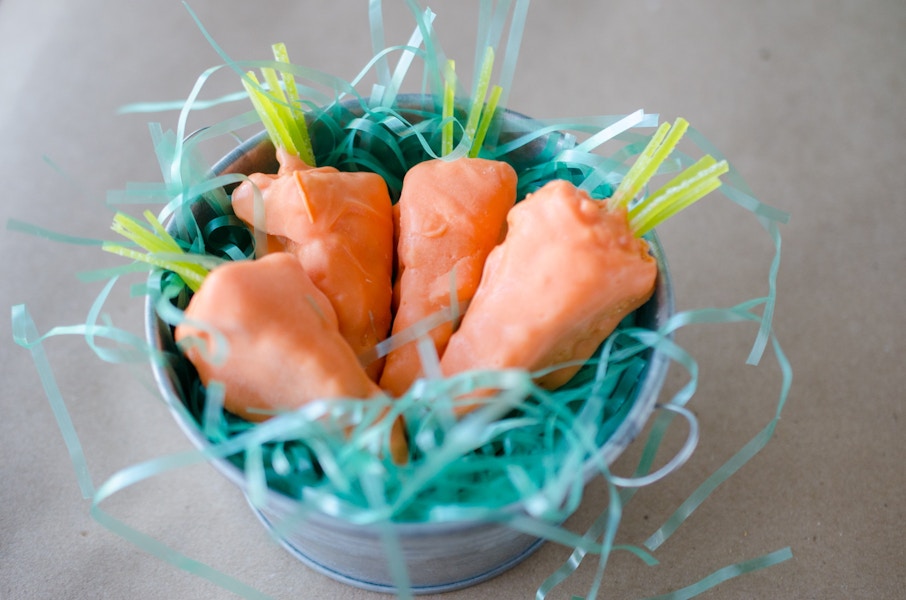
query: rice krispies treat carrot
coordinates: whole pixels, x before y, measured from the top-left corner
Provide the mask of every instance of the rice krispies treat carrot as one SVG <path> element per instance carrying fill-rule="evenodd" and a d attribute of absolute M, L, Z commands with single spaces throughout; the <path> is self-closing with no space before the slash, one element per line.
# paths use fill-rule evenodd
<path fill-rule="evenodd" d="M 515 203 L 517 176 L 512 167 L 504 162 L 475 158 L 462 157 L 454 160 L 435 159 L 420 163 L 409 170 L 404 178 L 399 207 L 397 256 L 399 267 L 395 302 L 397 306 L 392 332 L 396 333 L 439 311 L 450 308 L 453 302 L 461 303 L 470 300 L 476 289 L 488 254 L 501 240 L 507 213 Z M 408 343 L 388 353 L 380 386 L 394 396 L 401 396 L 423 372 L 416 343 Z M 429 334 L 439 356 L 443 353 L 454 326 L 448 322 L 433 329 Z"/>
<path fill-rule="evenodd" d="M 198 343 L 184 345 L 186 355 L 195 366 L 204 385 L 216 380 L 225 385 L 224 408 L 250 421 L 263 421 L 277 411 L 294 409 L 313 399 L 338 397 L 365 398 L 380 394 L 378 387 L 368 378 L 348 344 L 339 333 L 336 314 L 326 296 L 316 287 L 299 262 L 288 253 L 275 253 L 253 261 L 231 261 L 212 269 L 185 309 L 185 321 L 175 328 L 175 338 L 178 344 L 194 338 Z"/>
<path fill-rule="evenodd" d="M 720 185 L 718 176 L 727 170 L 727 164 L 707 155 L 648 197 L 629 205 L 677 143 L 689 124 L 679 118 L 671 131 L 669 124 L 662 125 L 609 200 L 595 200 L 568 181 L 553 180 L 510 210 L 506 239 L 489 254 L 481 281 L 458 330 L 452 336 L 440 362 L 441 372 L 447 376 L 471 370 L 521 368 L 534 372 L 543 371 L 537 382 L 550 390 L 565 384 L 626 316 L 644 304 L 655 290 L 657 266 L 641 236 L 659 223 L 693 203 Z M 465 405 L 464 413 L 477 405 Z"/>
<path fill-rule="evenodd" d="M 397 335 L 427 317 L 452 308 L 455 315 L 461 305 L 469 301 L 477 288 L 487 255 L 505 234 L 506 215 L 516 201 L 518 177 L 513 167 L 504 162 L 479 157 L 484 139 L 494 115 L 502 89 L 496 85 L 488 92 L 494 57 L 493 48 L 487 47 L 475 91 L 470 103 L 461 141 L 465 154 L 454 153 L 453 119 L 456 79 L 454 61 L 448 61 L 446 68 L 440 157 L 413 165 L 404 176 L 400 199 L 395 207 L 397 272 L 394 290 L 394 319 L 392 332 Z M 401 396 L 424 373 L 417 340 L 398 346 L 389 353 L 380 385 L 390 395 Z M 437 356 L 441 355 L 455 326 L 455 322 L 447 322 L 433 328 L 428 334 Z"/>
<path fill-rule="evenodd" d="M 216 381 L 224 385 L 224 409 L 252 422 L 264 421 L 279 412 L 295 409 L 313 400 L 339 398 L 371 398 L 383 394 L 360 364 L 356 355 L 339 331 L 337 317 L 328 299 L 315 285 L 299 262 L 288 253 L 275 253 L 253 261 L 226 262 L 209 273 L 185 310 L 185 321 L 175 328 L 175 340 L 183 345 L 185 354 L 195 367 L 204 386 Z M 392 429 L 390 447 L 394 461 L 405 462 L 408 450 L 401 420 Z"/>
<path fill-rule="evenodd" d="M 385 182 L 378 174 L 363 172 L 342 172 L 332 167 L 317 167 L 294 77 L 288 70 L 279 72 L 272 68 L 264 68 L 260 70 L 267 87 L 266 92 L 253 72 L 247 72 L 243 84 L 275 147 L 280 167 L 276 175 L 259 173 L 253 174 L 232 193 L 232 204 L 235 214 L 250 226 L 266 233 L 267 251 L 288 251 L 298 258 L 317 287 L 326 294 L 336 312 L 341 333 L 359 357 L 387 336 L 391 323 L 391 312 L 394 235 L 391 198 Z M 284 44 L 274 44 L 273 51 L 277 62 L 290 64 Z M 376 381 L 380 375 L 384 360 L 378 359 L 367 365 L 368 374 Z"/>
<path fill-rule="evenodd" d="M 519 367 L 534 371 L 560 364 L 587 359 L 625 316 L 645 303 L 653 292 L 657 273 L 656 261 L 648 254 L 647 242 L 633 236 L 628 227 L 625 209 L 609 211 L 567 181 L 554 180 L 526 198 L 509 212 L 507 238 L 488 257 L 483 278 L 457 332 L 453 334 L 441 359 L 442 373 L 449 375 L 473 369 L 503 369 Z M 558 387 L 570 379 L 582 365 L 571 364 L 539 378 L 539 384 L 550 389 Z"/>
<path fill-rule="evenodd" d="M 326 295 L 336 312 L 340 332 L 358 356 L 386 338 L 391 322 L 391 282 L 393 263 L 393 224 L 391 200 L 384 180 L 374 173 L 356 172 L 341 172 L 331 167 L 309 168 L 300 165 L 284 152 L 278 152 L 281 168 L 277 176 L 254 174 L 233 191 L 232 206 L 237 216 L 251 226 L 262 228 L 267 233 L 269 250 L 284 250 L 298 259 L 316 286 Z M 264 216 L 263 222 L 256 222 L 256 187 L 260 190 Z M 366 367 L 374 380 L 380 375 L 382 361 L 377 360 Z"/>

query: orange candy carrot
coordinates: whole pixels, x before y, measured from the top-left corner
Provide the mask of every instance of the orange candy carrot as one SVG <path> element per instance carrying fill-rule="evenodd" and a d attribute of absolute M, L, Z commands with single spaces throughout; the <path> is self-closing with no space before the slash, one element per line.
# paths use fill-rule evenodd
<path fill-rule="evenodd" d="M 349 346 L 339 333 L 336 314 L 327 298 L 314 284 L 298 261 L 287 253 L 275 253 L 254 261 L 228 262 L 212 270 L 185 310 L 186 321 L 175 328 L 175 338 L 178 342 L 193 336 L 203 343 L 188 345 L 186 354 L 198 371 L 201 381 L 206 385 L 214 379 L 225 385 L 224 407 L 229 411 L 251 421 L 262 421 L 272 415 L 261 412 L 294 409 L 313 399 L 339 397 L 368 398 L 381 392 L 376 384 L 370 380 Z"/>
<path fill-rule="evenodd" d="M 520 368 L 535 371 L 569 362 L 587 360 L 624 317 L 645 303 L 654 291 L 657 272 L 656 261 L 648 254 L 646 242 L 634 235 L 628 224 L 625 207 L 610 210 L 605 202 L 597 202 L 568 182 L 555 180 L 529 196 L 509 212 L 507 238 L 488 256 L 482 279 L 458 330 L 453 334 L 440 363 L 445 376 L 470 370 Z M 567 382 L 580 367 L 567 366 L 540 377 L 539 384 L 552 390 Z"/>
<path fill-rule="evenodd" d="M 254 174 L 234 191 L 232 198 L 233 209 L 237 216 L 250 225 L 258 224 L 255 217 L 254 185 L 261 190 L 264 212 L 264 229 L 267 233 L 269 250 L 284 250 L 296 256 L 314 283 L 329 299 L 337 315 L 340 331 L 359 356 L 386 337 L 391 323 L 391 284 L 393 253 L 393 222 L 391 200 L 384 180 L 374 173 L 356 172 L 341 172 L 332 167 L 309 168 L 304 162 L 284 151 L 277 151 L 281 167 L 277 175 Z M 377 361 L 368 366 L 369 375 L 375 379 L 380 375 L 381 363 Z"/>
<path fill-rule="evenodd" d="M 295 409 L 315 399 L 346 398 L 371 398 L 382 393 L 360 364 L 356 355 L 339 331 L 337 317 L 328 299 L 314 284 L 298 260 L 285 253 L 274 253 L 254 261 L 227 262 L 211 271 L 185 311 L 186 321 L 176 327 L 175 340 L 180 341 L 194 338 L 202 343 L 188 345 L 185 354 L 196 368 L 203 384 L 220 381 L 225 387 L 224 409 L 255 423 L 266 420 L 275 412 Z M 397 420 L 391 434 L 391 453 L 395 462 L 404 464 L 408 452 L 402 422 Z"/>
<path fill-rule="evenodd" d="M 455 295 L 459 302 L 470 300 L 477 288 L 488 252 L 502 239 L 507 213 L 515 203 L 517 176 L 512 167 L 506 163 L 478 158 L 461 158 L 448 161 L 437 159 L 419 163 L 406 173 L 398 206 L 397 286 L 393 301 L 398 304 L 392 330 L 394 334 L 441 310 L 451 308 L 451 287 L 455 282 Z M 387 357 L 380 385 L 387 393 L 401 396 L 423 372 L 416 343 L 408 343 L 393 350 Z M 431 330 L 430 334 L 439 356 L 443 353 L 453 329 L 451 322 Z"/>

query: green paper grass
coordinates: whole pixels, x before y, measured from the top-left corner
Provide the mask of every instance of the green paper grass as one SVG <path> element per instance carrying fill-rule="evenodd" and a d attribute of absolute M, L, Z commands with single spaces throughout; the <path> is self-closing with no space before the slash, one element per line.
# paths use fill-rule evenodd
<path fill-rule="evenodd" d="M 149 210 L 143 214 L 150 226 L 150 230 L 136 220 L 123 213 L 118 213 L 114 218 L 112 229 L 130 240 L 145 251 L 144 253 L 120 244 L 109 242 L 103 244 L 102 249 L 108 252 L 147 263 L 153 266 L 173 272 L 180 276 L 192 291 L 198 291 L 209 270 L 190 257 Z"/>
<path fill-rule="evenodd" d="M 281 71 L 280 76 L 274 68 L 262 68 L 261 72 L 267 87 L 263 87 L 252 70 L 248 72 L 242 82 L 257 113 L 275 146 L 286 150 L 312 167 L 316 165 L 296 83 L 292 73 Z M 290 64 L 285 45 L 279 42 L 272 47 L 275 59 L 281 63 Z"/>
<path fill-rule="evenodd" d="M 353 524 L 373 524 L 388 532 L 392 523 L 443 523 L 467 520 L 500 521 L 517 530 L 568 545 L 575 550 L 569 561 L 539 585 L 537 598 L 543 599 L 590 555 L 598 556 L 596 578 L 588 597 L 594 597 L 611 552 L 623 549 L 653 565 L 652 553 L 727 476 L 767 443 L 786 399 L 791 373 L 771 328 L 779 247 L 778 225 L 786 215 L 759 202 L 726 161 L 682 119 L 649 135 L 642 131 L 657 126 L 657 117 L 643 112 L 547 122 L 513 117 L 506 109 L 528 2 L 482 2 L 473 89 L 462 97 L 433 29 L 434 14 L 409 3 L 417 24 L 408 45 L 384 47 L 379 2 L 370 4 L 377 57 L 351 82 L 290 62 L 284 45 L 273 46 L 275 63 L 260 70 L 261 80 L 244 64 L 233 60 L 203 31 L 225 64 L 206 71 L 181 109 L 178 134 L 151 128 L 166 185 L 153 189 L 163 206 L 159 215 L 145 214 L 145 222 L 118 214 L 113 227 L 130 243 L 106 242 L 103 248 L 154 268 L 145 286 L 164 347 L 148 347 L 97 321 L 102 297 L 84 326 L 38 334 L 24 306 L 13 309 L 14 340 L 32 352 L 86 494 L 94 496 L 93 516 L 141 548 L 245 597 L 260 597 L 241 582 L 187 559 L 108 516 L 96 505 L 127 486 L 171 469 L 203 461 L 224 461 L 239 470 L 253 505 L 275 493 L 295 500 L 297 525 L 313 514 L 329 515 Z M 255 257 L 255 239 L 230 212 L 227 193 L 245 176 L 216 172 L 197 160 L 196 151 L 207 142 L 249 127 L 264 128 L 270 141 L 314 165 L 379 172 L 397 199 L 406 170 L 420 160 L 464 155 L 508 161 L 518 173 L 520 199 L 553 179 L 568 179 L 614 209 L 626 209 L 633 233 L 654 239 L 654 228 L 719 186 L 722 174 L 731 182 L 720 187 L 727 197 L 759 217 L 777 247 L 766 297 L 723 310 L 707 309 L 677 314 L 653 332 L 640 312 L 628 318 L 566 386 L 552 393 L 535 387 L 530 373 L 492 370 L 420 383 L 398 401 L 320 400 L 256 426 L 223 411 L 220 386 L 203 386 L 168 334 L 207 272 L 222 261 Z M 658 351 L 689 373 L 689 383 L 665 403 L 678 413 L 694 394 L 698 376 L 696 361 L 672 341 L 673 331 L 693 323 L 757 323 L 760 333 L 751 353 L 755 361 L 769 341 L 785 374 L 775 420 L 706 482 L 644 547 L 613 544 L 626 489 L 646 482 L 663 430 L 660 419 L 644 449 L 636 480 L 613 477 L 599 454 L 634 406 L 638 385 Z M 66 408 L 41 349 L 47 338 L 63 334 L 83 335 L 105 361 L 150 356 L 180 397 L 172 408 L 203 442 L 203 450 L 128 467 L 99 487 L 90 482 Z M 587 532 L 574 533 L 559 524 L 580 506 L 585 473 L 606 479 L 611 503 Z M 256 112 L 184 136 L 186 117 L 195 110 L 249 98 Z M 687 598 L 727 578 L 787 559 L 783 551 L 728 567 L 678 593 Z M 405 415 L 412 449 L 408 465 L 394 465 L 387 457 L 388 422 Z M 236 72 L 245 92 L 210 101 L 198 98 L 208 78 L 223 66 Z M 475 388 L 498 387 L 504 392 L 463 420 L 452 416 Z M 420 95 L 399 94 L 410 65 L 417 60 L 427 68 Z M 695 158 L 675 150 L 686 131 L 707 154 Z M 396 553 L 388 552 L 401 596 L 408 593 L 405 569 Z M 123 343 L 122 351 L 99 349 L 92 340 L 105 336 Z M 374 67 L 379 81 L 372 90 L 359 90 L 356 85 Z M 659 174 L 673 177 L 651 195 L 640 194 Z M 400 338 L 376 346 L 372 358 L 386 354 Z M 503 25 L 512 6 L 511 30 L 504 43 Z M 497 84 L 493 83 L 493 63 L 502 55 Z M 453 313 L 432 316 L 435 322 L 456 318 Z"/>

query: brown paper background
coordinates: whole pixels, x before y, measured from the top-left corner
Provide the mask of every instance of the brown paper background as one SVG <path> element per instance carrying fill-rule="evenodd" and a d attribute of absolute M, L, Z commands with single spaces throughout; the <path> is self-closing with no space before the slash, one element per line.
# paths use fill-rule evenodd
<path fill-rule="evenodd" d="M 904 303 L 906 203 L 901 195 L 906 151 L 906 5 L 895 0 L 729 0 L 536 2 L 531 9 L 509 106 L 528 115 L 546 117 L 626 113 L 641 107 L 671 120 L 683 115 L 731 159 L 762 200 L 793 215 L 784 233 L 775 330 L 796 372 L 789 403 L 770 445 L 712 496 L 656 554 L 662 565 L 647 568 L 626 553 L 613 556 L 601 598 L 640 598 L 687 586 L 723 566 L 790 546 L 794 560 L 720 585 L 702 598 L 899 598 L 906 587 L 906 553 L 900 530 L 906 518 L 904 447 Z M 148 119 L 175 128 L 175 113 L 117 116 L 116 108 L 128 102 L 184 98 L 201 70 L 219 61 L 178 1 L 1 0 L 0 7 L 0 215 L 77 235 L 104 238 L 110 214 L 103 204 L 105 191 L 159 178 L 146 129 Z M 229 598 L 229 593 L 145 554 L 92 520 L 29 354 L 12 343 L 9 320 L 0 320 L 0 354 L 4 387 L 0 404 L 0 598 Z M 347 587 L 307 570 L 269 540 L 237 490 L 205 464 L 141 484 L 104 503 L 105 510 L 148 534 L 277 598 L 373 599 L 384 596 Z M 618 541 L 641 544 L 695 487 L 764 426 L 773 414 L 780 378 L 770 351 L 758 368 L 743 364 L 755 332 L 746 325 L 685 329 L 678 339 L 701 363 L 701 385 L 691 404 L 701 421 L 702 439 L 694 458 L 675 475 L 640 492 L 626 509 Z M 55 338 L 46 345 L 96 483 L 140 460 L 191 448 L 165 409 L 126 369 L 104 366 L 78 338 Z M 351 79 L 370 57 L 366 2 L 251 2 L 196 0 L 191 3 L 215 38 L 236 58 L 267 58 L 270 42 L 286 41 L 294 60 Z M 755 220 L 728 202 L 708 199 L 660 229 L 675 280 L 679 309 L 728 305 L 765 293 L 771 245 Z M 82 322 L 101 285 L 79 283 L 73 273 L 118 262 L 89 247 L 58 245 L 5 230 L 0 233 L 1 305 L 27 304 L 40 329 Z M 549 543 L 522 565 L 491 581 L 443 598 L 527 598 L 568 553 Z M 445 50 L 468 72 L 473 58 L 474 2 L 434 2 Z M 106 307 L 114 322 L 140 333 L 141 303 L 121 291 Z M 400 2 L 387 0 L 388 42 L 404 42 L 413 25 Z M 605 491 L 594 485 L 571 525 L 581 529 L 601 508 Z M 586 594 L 594 572 L 585 566 L 553 598 Z M 220 118 L 228 110 L 194 114 L 190 129 Z M 235 82 L 223 75 L 208 93 L 235 90 Z M 628 475 L 636 447 L 615 468 Z M 673 369 L 669 385 L 684 381 Z"/>

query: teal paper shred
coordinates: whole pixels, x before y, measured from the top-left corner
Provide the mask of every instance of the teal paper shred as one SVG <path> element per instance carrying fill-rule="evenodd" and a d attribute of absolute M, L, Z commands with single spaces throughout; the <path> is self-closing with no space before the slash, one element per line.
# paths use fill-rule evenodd
<path fill-rule="evenodd" d="M 773 347 L 777 357 L 778 363 L 782 371 L 783 382 L 777 409 L 774 417 L 764 429 L 760 432 L 736 454 L 702 484 L 677 510 L 660 529 L 656 532 L 645 542 L 645 546 L 652 550 L 660 546 L 716 488 L 738 470 L 761 450 L 771 438 L 780 418 L 782 410 L 786 402 L 792 382 L 792 372 L 790 364 L 775 337 L 772 336 Z"/>
<path fill-rule="evenodd" d="M 382 53 L 383 49 L 387 47 L 385 43 L 382 4 L 382 0 L 369 0 L 369 18 L 372 48 L 372 52 L 375 57 L 379 57 L 375 64 L 375 69 L 378 85 L 386 89 L 390 82 L 390 72 L 386 57 Z"/>
<path fill-rule="evenodd" d="M 364 471 L 361 476 L 361 486 L 371 506 L 376 507 L 378 511 L 387 515 L 391 514 L 391 508 L 387 505 L 384 490 L 383 480 L 388 474 L 382 469 L 372 463 L 372 467 Z M 381 520 L 378 524 L 381 540 L 387 556 L 392 557 L 398 557 L 403 556 L 403 549 L 396 529 L 389 518 Z M 388 564 L 394 585 L 400 592 L 397 597 L 404 600 L 411 598 L 411 585 L 407 568 L 401 560 L 389 560 Z"/>
<path fill-rule="evenodd" d="M 395 48 L 402 52 L 393 74 L 392 79 L 388 80 L 387 85 L 378 86 L 382 89 L 379 95 L 380 100 L 372 103 L 372 107 L 378 105 L 389 108 L 395 104 L 398 94 L 414 58 L 418 55 L 425 57 L 419 49 L 423 41 L 421 28 L 417 25 L 405 47 Z M 423 18 L 430 27 L 436 15 L 429 10 L 423 12 Z"/>
<path fill-rule="evenodd" d="M 78 272 L 76 276 L 80 281 L 85 282 L 108 281 L 113 278 L 117 278 L 132 273 L 136 273 L 147 272 L 149 269 L 148 265 L 140 263 L 132 263 L 115 267 Z M 136 293 L 132 293 L 133 297 L 143 296 L 147 294 L 147 286 L 144 284 L 138 284 L 143 286 L 140 290 L 136 288 Z"/>
<path fill-rule="evenodd" d="M 145 102 L 133 103 L 121 106 L 117 110 L 117 114 L 156 113 L 171 111 L 180 111 L 185 105 L 185 99 L 180 100 L 153 102 Z M 193 106 L 193 110 L 197 111 L 216 107 L 226 103 L 237 102 L 243 102 L 247 100 L 247 94 L 243 91 L 241 92 L 235 92 L 207 101 L 196 101 Z"/>
<path fill-rule="evenodd" d="M 268 597 L 233 578 L 182 555 L 106 514 L 98 505 L 115 493 L 172 469 L 214 460 L 226 460 L 247 474 L 247 490 L 253 505 L 260 504 L 271 490 L 304 500 L 295 516 L 274 525 L 277 532 L 302 524 L 309 513 L 318 512 L 380 527 L 387 549 L 399 548 L 392 521 L 504 520 L 510 527 L 574 548 L 571 558 L 539 587 L 536 597 L 542 599 L 573 573 L 588 554 L 599 556 L 588 600 L 598 595 L 610 553 L 626 550 L 652 566 L 658 562 L 651 552 L 672 535 L 713 490 L 751 459 L 771 438 L 788 394 L 792 372 L 771 327 L 780 252 L 779 226 L 788 215 L 758 201 L 732 166 L 723 193 L 758 218 L 775 243 L 767 296 L 726 310 L 712 309 L 676 314 L 662 331 L 651 332 L 626 322 L 566 388 L 554 394 L 535 388 L 527 373 L 488 373 L 433 383 L 388 406 L 355 402 L 316 403 L 255 426 L 224 412 L 216 384 L 205 389 L 174 347 L 162 354 L 114 327 L 103 317 L 102 305 L 117 279 L 137 266 L 82 275 L 86 280 L 111 276 L 82 326 L 58 327 L 40 337 L 24 306 L 13 307 L 14 340 L 31 351 L 85 496 L 93 498 L 91 513 L 98 522 L 146 551 L 245 598 Z M 435 155 L 439 146 L 440 67 L 445 59 L 433 28 L 434 14 L 407 0 L 417 25 L 407 45 L 384 47 L 380 0 L 369 2 L 375 57 L 353 82 L 346 82 L 312 69 L 268 61 L 232 61 L 188 10 L 225 64 L 205 70 L 180 108 L 177 131 L 166 132 L 156 124 L 150 129 L 165 183 L 131 186 L 109 200 L 120 205 L 151 201 L 163 206 L 161 219 L 175 217 L 177 236 L 188 251 L 234 261 L 254 257 L 255 239 L 231 213 L 225 188 L 245 179 L 239 175 L 212 178 L 198 151 L 202 144 L 256 123 L 253 111 L 186 135 L 189 113 L 246 98 L 239 92 L 210 101 L 199 99 L 206 80 L 225 67 L 242 75 L 249 68 L 265 66 L 294 73 L 305 96 L 318 159 L 346 170 L 370 170 L 384 175 L 396 198 L 407 166 Z M 784 376 L 775 418 L 708 480 L 641 547 L 613 544 L 623 505 L 631 499 L 637 483 L 649 481 L 654 457 L 667 426 L 693 395 L 698 379 L 696 362 L 670 340 L 673 331 L 697 323 L 759 322 L 750 362 L 756 362 L 770 340 Z M 168 366 L 185 405 L 173 407 L 196 422 L 211 444 L 205 449 L 162 458 L 123 469 L 95 490 L 62 396 L 43 351 L 43 341 L 57 335 L 80 335 L 104 361 L 130 364 L 151 360 Z M 657 125 L 657 116 L 638 112 L 633 115 L 552 121 L 545 130 L 512 131 L 498 119 L 481 155 L 515 162 L 521 197 L 554 178 L 567 178 L 602 199 L 610 195 L 630 160 L 640 152 L 649 137 L 634 130 Z M 663 352 L 689 373 L 689 380 L 656 419 L 632 480 L 615 477 L 592 456 L 627 415 L 635 385 L 652 349 Z M 478 48 L 502 43 L 503 22 L 514 9 L 499 78 L 507 91 L 514 71 L 528 4 L 527 0 L 481 3 Z M 580 536 L 557 525 L 579 506 L 583 482 L 566 474 L 586 467 L 606 479 L 611 503 L 589 530 Z M 382 409 L 409 417 L 414 457 L 401 479 L 389 475 L 395 467 L 374 450 L 387 442 L 386 424 L 376 423 Z M 190 294 L 177 275 L 157 272 L 136 290 L 149 293 L 160 318 L 171 326 L 179 322 Z M 452 418 L 454 391 L 487 384 L 485 377 L 511 391 L 511 400 L 479 410 L 460 422 Z M 792 554 L 786 549 L 721 569 L 691 586 L 657 598 L 690 598 L 730 578 L 787 560 Z M 409 116 L 394 109 L 402 81 L 416 57 L 426 63 L 425 87 L 436 99 Z M 99 243 L 11 221 L 8 228 L 70 243 Z M 401 597 L 410 597 L 409 580 L 398 552 L 391 552 L 390 566 Z M 379 80 L 369 99 L 358 94 L 355 85 L 372 69 Z M 129 112 L 177 108 L 176 104 L 141 103 L 124 108 Z M 690 138 L 702 149 L 721 158 L 700 133 L 690 130 Z M 678 152 L 662 171 L 677 170 L 689 162 Z M 526 163 L 516 156 L 538 140 L 545 140 Z M 499 510 L 514 502 L 525 502 L 528 515 Z M 208 214 L 199 221 L 189 207 L 200 198 Z M 348 442 L 338 433 L 349 423 L 358 423 Z M 437 409 L 427 413 L 418 407 L 430 396 Z M 620 141 L 622 146 L 606 155 L 602 143 Z M 469 496 L 481 488 L 495 490 L 492 496 Z M 398 63 L 392 73 L 387 58 L 398 52 Z M 350 119 L 352 109 L 365 111 L 359 119 Z M 581 143 L 571 131 L 590 135 Z"/>
<path fill-rule="evenodd" d="M 429 9 L 422 10 L 414 0 L 405 0 L 407 6 L 410 10 L 419 30 L 425 51 L 424 62 L 425 66 L 424 73 L 426 81 L 422 91 L 434 97 L 435 109 L 441 107 L 444 87 L 441 75 L 443 74 L 446 61 L 445 57 L 433 29 L 434 13 Z"/>
<path fill-rule="evenodd" d="M 742 562 L 722 568 L 694 584 L 671 593 L 650 598 L 646 600 L 688 600 L 695 597 L 719 584 L 741 575 L 763 569 L 783 562 L 792 558 L 792 551 L 788 548 L 784 548 L 751 560 Z"/>
<path fill-rule="evenodd" d="M 246 438 L 254 432 L 261 440 L 269 437 L 260 427 L 202 452 L 193 452 L 171 457 L 165 457 L 125 469 L 107 481 L 95 495 L 92 514 L 102 525 L 145 550 L 179 567 L 209 580 L 245 598 L 261 598 L 266 597 L 231 578 L 183 556 L 158 542 L 132 529 L 103 512 L 97 506 L 102 500 L 131 485 L 171 469 L 218 457 L 233 456 L 245 449 L 262 446 L 249 445 Z M 609 552 L 605 543 L 592 542 L 600 535 L 596 530 L 604 523 L 610 524 L 611 530 L 618 514 L 614 513 L 612 500 L 611 508 L 600 516 L 598 523 L 584 537 L 577 537 L 554 525 L 548 525 L 543 521 L 517 516 L 508 523 L 515 528 L 576 548 L 572 560 L 557 572 L 539 591 L 538 598 L 544 598 L 549 590 L 575 570 L 582 558 L 588 553 L 603 555 Z M 677 593 L 688 594 L 663 597 L 690 598 L 721 581 L 761 568 L 765 568 L 790 557 L 787 550 L 720 570 L 708 578 Z M 75 445 L 68 444 L 77 472 L 86 472 L 84 460 L 79 451 L 78 440 L 71 428 L 71 422 L 67 428 L 68 415 L 63 402 L 60 398 L 58 404 L 61 413 L 67 417 L 61 421 L 61 431 L 70 433 Z M 23 335 L 24 327 L 29 321 L 23 306 L 14 311 L 14 331 L 19 332 L 17 342 L 35 348 L 35 334 Z M 630 551 L 652 564 L 656 563 L 655 559 L 640 549 L 621 546 L 612 549 Z M 42 377 L 46 387 L 52 388 L 53 377 L 48 365 Z M 87 476 L 81 479 L 84 490 L 93 488 Z M 611 498 L 617 497 L 611 483 Z M 456 516 L 474 516 L 465 513 Z"/>
<path fill-rule="evenodd" d="M 223 589 L 239 597 L 249 600 L 275 600 L 274 598 L 208 565 L 176 551 L 149 535 L 141 532 L 129 526 L 100 508 L 97 501 L 91 506 L 90 514 L 95 521 L 123 539 L 172 565 L 189 573 L 207 580 L 219 586 Z"/>
<path fill-rule="evenodd" d="M 43 387 L 58 425 L 72 462 L 80 490 L 84 498 L 91 498 L 95 492 L 80 440 L 76 432 L 61 392 L 54 376 L 52 368 L 43 347 L 43 341 L 46 336 L 39 336 L 34 321 L 24 305 L 12 306 L 12 326 L 13 338 L 16 343 L 30 351 Z"/>
<path fill-rule="evenodd" d="M 10 219 L 7 223 L 7 229 L 10 230 L 46 239 L 53 242 L 77 245 L 90 246 L 101 246 L 103 241 L 97 239 L 71 235 L 53 231 L 47 229 L 39 226 L 14 219 Z"/>

